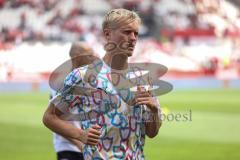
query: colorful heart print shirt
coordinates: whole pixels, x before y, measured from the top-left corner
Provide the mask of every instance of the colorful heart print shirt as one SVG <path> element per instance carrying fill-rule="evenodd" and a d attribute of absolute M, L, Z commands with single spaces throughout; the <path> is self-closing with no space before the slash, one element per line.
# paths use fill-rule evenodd
<path fill-rule="evenodd" d="M 83 151 L 84 159 L 88 160 L 113 159 L 144 159 L 144 154 L 143 150 L 145 138 L 145 122 L 151 114 L 150 110 L 146 106 L 132 105 L 132 100 L 134 99 L 134 95 L 130 88 L 126 85 L 136 83 L 136 76 L 132 75 L 128 73 L 115 71 L 102 61 L 98 60 L 93 63 L 93 64 L 78 68 L 74 70 L 66 77 L 63 88 L 56 97 L 53 98 L 51 102 L 54 103 L 56 107 L 64 113 L 63 116 L 66 120 L 79 122 L 82 129 L 85 130 L 96 124 L 101 125 L 101 133 L 100 140 L 97 146 L 85 145 L 83 147 Z M 161 110 L 158 102 L 159 115 L 160 117 Z"/>

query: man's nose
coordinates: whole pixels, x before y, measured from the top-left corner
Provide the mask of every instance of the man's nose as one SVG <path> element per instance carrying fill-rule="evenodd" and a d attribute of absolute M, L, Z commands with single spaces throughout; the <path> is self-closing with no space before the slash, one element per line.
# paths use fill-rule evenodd
<path fill-rule="evenodd" d="M 131 42 L 132 41 L 136 41 L 137 38 L 135 34 L 133 33 L 135 32 L 131 32 L 130 37 Z"/>

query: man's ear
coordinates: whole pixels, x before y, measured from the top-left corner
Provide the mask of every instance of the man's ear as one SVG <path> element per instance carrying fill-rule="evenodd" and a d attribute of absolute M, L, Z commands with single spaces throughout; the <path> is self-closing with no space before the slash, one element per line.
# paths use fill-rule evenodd
<path fill-rule="evenodd" d="M 108 42 L 109 39 L 110 41 L 110 29 L 104 29 L 103 32 L 104 36 Z"/>

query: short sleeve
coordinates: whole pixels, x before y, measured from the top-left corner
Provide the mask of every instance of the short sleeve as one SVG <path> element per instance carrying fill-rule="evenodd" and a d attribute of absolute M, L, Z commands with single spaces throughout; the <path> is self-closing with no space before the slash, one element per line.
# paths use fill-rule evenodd
<path fill-rule="evenodd" d="M 73 71 L 69 73 L 65 79 L 63 88 L 56 96 L 51 99 L 50 103 L 53 103 L 59 110 L 63 112 L 66 111 L 74 99 L 75 97 L 73 93 L 73 88 L 83 83 L 83 78 L 84 68 L 81 67 L 81 68 L 74 69 Z"/>

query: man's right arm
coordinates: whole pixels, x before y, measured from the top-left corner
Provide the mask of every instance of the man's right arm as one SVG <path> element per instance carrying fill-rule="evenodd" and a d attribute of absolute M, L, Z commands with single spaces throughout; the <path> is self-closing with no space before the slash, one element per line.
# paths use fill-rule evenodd
<path fill-rule="evenodd" d="M 69 123 L 65 122 L 67 121 L 62 120 L 59 118 L 62 114 L 61 111 L 58 110 L 53 103 L 50 102 L 49 105 L 46 110 L 43 117 L 43 122 L 45 126 L 54 132 L 64 136 L 67 137 L 74 138 L 76 139 L 80 137 L 83 131 L 82 132 L 80 128 L 75 127 Z"/>
<path fill-rule="evenodd" d="M 95 125 L 86 131 L 79 128 L 75 127 L 71 124 L 64 120 L 60 119 L 60 117 L 62 114 L 62 112 L 56 108 L 54 104 L 53 103 L 49 103 L 49 105 L 46 110 L 43 117 L 43 122 L 45 126 L 54 132 L 59 134 L 65 137 L 69 138 L 73 140 L 79 140 L 85 144 L 96 145 L 98 142 L 100 134 L 100 127 L 97 125 Z"/>

